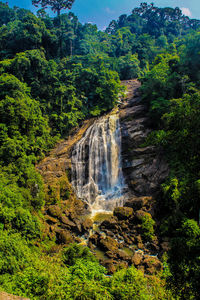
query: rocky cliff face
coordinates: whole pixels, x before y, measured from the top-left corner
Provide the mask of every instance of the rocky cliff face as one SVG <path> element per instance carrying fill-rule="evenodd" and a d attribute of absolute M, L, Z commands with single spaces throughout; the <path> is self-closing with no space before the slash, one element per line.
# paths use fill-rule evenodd
<path fill-rule="evenodd" d="M 68 179 L 66 172 L 70 173 L 71 163 L 70 157 L 72 148 L 80 139 L 86 131 L 89 126 L 93 124 L 93 120 L 87 121 L 69 139 L 58 144 L 57 146 L 37 167 L 44 179 L 46 196 L 46 205 L 44 210 L 46 234 L 52 239 L 56 237 L 56 243 L 61 247 L 74 241 L 80 242 L 80 238 L 84 233 L 88 245 L 91 249 L 99 258 L 102 264 L 106 266 L 111 274 L 120 266 L 127 266 L 133 264 L 138 268 L 146 272 L 151 274 L 160 270 L 162 266 L 158 258 L 168 246 L 167 241 L 160 241 L 156 234 L 156 225 L 153 219 L 161 184 L 168 174 L 168 167 L 159 150 L 151 146 L 145 147 L 143 145 L 148 134 L 151 130 L 148 117 L 147 108 L 141 101 L 138 92 L 140 84 L 136 79 L 123 82 L 128 88 L 127 98 L 120 107 L 120 121 L 122 137 L 122 167 L 128 189 L 128 196 L 125 201 L 124 207 L 119 207 L 115 209 L 113 215 L 108 216 L 104 216 L 97 221 L 89 219 L 87 215 L 87 205 L 82 200 L 77 198 Z M 93 227 L 92 234 L 90 232 Z"/>
<path fill-rule="evenodd" d="M 102 222 L 99 226 L 100 232 L 95 232 L 89 239 L 89 246 L 94 250 L 99 249 L 105 253 L 102 262 L 108 269 L 110 273 L 114 272 L 119 266 L 127 266 L 133 264 L 138 268 L 150 274 L 154 273 L 161 270 L 162 266 L 159 260 L 160 255 L 165 251 L 168 246 L 167 241 L 160 241 L 156 233 L 156 224 L 153 219 L 157 204 L 157 198 L 160 192 L 160 185 L 165 179 L 169 171 L 168 166 L 159 150 L 152 146 L 144 147 L 143 145 L 147 136 L 151 132 L 149 121 L 147 108 L 141 101 L 138 91 L 140 84 L 136 79 L 123 82 L 128 88 L 127 100 L 120 106 L 120 120 L 122 135 L 122 167 L 128 189 L 128 196 L 124 203 L 124 207 L 115 208 L 112 217 Z"/>
<path fill-rule="evenodd" d="M 69 138 L 66 140 L 59 142 L 56 146 L 36 167 L 39 172 L 42 176 L 44 181 L 45 203 L 45 206 L 43 210 L 44 220 L 44 234 L 48 236 L 51 240 L 56 238 L 57 248 L 53 250 L 57 251 L 62 245 L 71 243 L 75 241 L 80 242 L 79 236 L 85 233 L 88 233 L 93 223 L 87 218 L 87 205 L 82 200 L 77 198 L 69 180 L 71 167 L 71 161 L 70 157 L 71 153 L 71 149 L 75 143 L 77 143 L 83 135 L 87 129 L 93 122 L 92 119 L 84 122 L 80 128 L 76 128 L 71 134 Z"/>
<path fill-rule="evenodd" d="M 140 87 L 140 83 L 135 80 L 124 81 L 128 88 L 128 93 L 126 102 L 121 106 L 120 113 L 120 119 L 122 131 L 122 147 L 123 169 L 129 189 L 135 197 L 148 196 L 156 196 L 160 190 L 160 185 L 164 180 L 168 174 L 168 167 L 162 155 L 157 148 L 151 146 L 147 147 L 142 146 L 145 142 L 146 137 L 151 132 L 147 111 L 147 107 L 142 103 L 138 93 L 138 88 Z"/>

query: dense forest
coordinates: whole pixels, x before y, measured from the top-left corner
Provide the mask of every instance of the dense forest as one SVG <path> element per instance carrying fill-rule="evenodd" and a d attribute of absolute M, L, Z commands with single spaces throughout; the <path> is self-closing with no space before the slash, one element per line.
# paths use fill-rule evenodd
<path fill-rule="evenodd" d="M 129 15 L 121 15 L 118 20 L 113 20 L 105 31 L 98 31 L 97 26 L 88 23 L 83 25 L 73 13 L 64 13 L 52 18 L 42 9 L 38 10 L 37 16 L 27 10 L 16 7 L 12 8 L 0 1 L 0 192 L 0 289 L 7 292 L 36 299 L 198 299 L 200 284 L 200 238 L 199 217 L 200 177 L 199 163 L 200 157 L 200 21 L 184 16 L 179 8 L 160 8 L 143 3 Z M 42 176 L 35 170 L 35 164 L 44 157 L 57 141 L 68 136 L 71 129 L 82 124 L 83 120 L 105 114 L 118 104 L 119 94 L 122 98 L 126 89 L 121 85 L 121 80 L 125 80 L 138 77 L 142 84 L 140 91 L 143 101 L 147 104 L 153 130 L 147 138 L 146 144 L 161 147 L 170 166 L 170 173 L 166 181 L 162 186 L 162 194 L 159 200 L 160 206 L 159 233 L 170 238 L 170 249 L 163 259 L 164 271 L 156 276 L 147 276 L 133 267 L 119 270 L 112 276 L 107 276 L 106 271 L 87 248 L 76 244 L 65 247 L 53 256 L 51 250 L 56 242 L 48 239 L 44 232 L 42 210 L 45 205 Z"/>

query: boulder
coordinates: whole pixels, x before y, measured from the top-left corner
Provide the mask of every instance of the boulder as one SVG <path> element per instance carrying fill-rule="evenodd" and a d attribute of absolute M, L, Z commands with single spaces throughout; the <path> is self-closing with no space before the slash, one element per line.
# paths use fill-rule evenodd
<path fill-rule="evenodd" d="M 141 220 L 143 217 L 147 216 L 152 218 L 151 214 L 142 210 L 138 210 L 137 212 L 136 210 L 135 217 L 139 220 Z"/>
<path fill-rule="evenodd" d="M 69 219 L 67 216 L 61 216 L 61 222 L 66 225 L 70 227 L 76 227 L 76 224 L 70 220 Z"/>
<path fill-rule="evenodd" d="M 84 232 L 87 232 L 92 228 L 93 224 L 92 220 L 89 218 L 85 219 L 82 223 L 82 227 Z"/>
<path fill-rule="evenodd" d="M 144 257 L 143 264 L 145 267 L 148 273 L 153 274 L 158 272 L 162 270 L 162 264 L 158 258 L 153 256 L 145 255 Z"/>
<path fill-rule="evenodd" d="M 57 243 L 60 244 L 67 244 L 67 245 L 74 242 L 74 240 L 70 232 L 69 231 L 60 229 L 59 231 L 58 229 L 56 235 L 57 239 Z"/>
<path fill-rule="evenodd" d="M 125 201 L 125 206 L 132 207 L 134 211 L 140 210 L 141 208 L 145 207 L 151 203 L 153 202 L 153 200 L 152 196 L 146 196 L 144 197 L 134 197 L 130 199 L 126 202 Z"/>
<path fill-rule="evenodd" d="M 133 209 L 130 207 L 118 207 L 116 208 L 115 208 L 113 213 L 115 217 L 116 216 L 119 220 L 125 220 L 129 218 L 133 215 Z"/>
<path fill-rule="evenodd" d="M 142 263 L 142 258 L 143 258 L 142 254 L 138 252 L 135 252 L 135 253 L 132 258 L 131 260 L 134 265 L 136 266 L 140 265 L 141 261 Z"/>
<path fill-rule="evenodd" d="M 99 235 L 96 233 L 92 235 L 89 237 L 89 242 L 95 245 L 96 246 L 97 246 L 99 238 Z"/>
<path fill-rule="evenodd" d="M 127 254 L 124 250 L 120 249 L 119 249 L 117 253 L 118 257 L 122 260 L 125 261 L 131 261 L 131 256 Z"/>
<path fill-rule="evenodd" d="M 105 220 L 101 223 L 100 228 L 113 229 L 117 228 L 118 224 L 117 226 L 117 222 L 116 218 L 113 217 L 113 218 L 106 220 Z"/>
<path fill-rule="evenodd" d="M 115 259 L 117 259 L 118 256 L 117 253 L 116 253 L 112 251 L 108 251 L 105 253 L 107 257 Z"/>
<path fill-rule="evenodd" d="M 118 249 L 118 242 L 114 239 L 108 236 L 107 236 L 104 238 L 101 237 L 99 241 L 99 245 L 100 249 L 105 250 L 103 251 L 107 251 L 116 252 Z"/>
<path fill-rule="evenodd" d="M 112 259 L 108 259 L 103 261 L 103 266 L 105 266 L 108 272 L 108 275 L 110 275 L 116 272 L 117 268 L 117 261 L 116 261 Z"/>

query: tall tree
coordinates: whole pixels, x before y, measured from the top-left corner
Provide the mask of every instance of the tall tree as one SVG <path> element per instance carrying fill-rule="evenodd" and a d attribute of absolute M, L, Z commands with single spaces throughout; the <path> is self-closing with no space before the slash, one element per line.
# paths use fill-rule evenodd
<path fill-rule="evenodd" d="M 41 8 L 48 8 L 46 7 L 50 6 L 52 11 L 57 12 L 58 17 L 59 16 L 62 9 L 71 9 L 72 6 L 75 0 L 32 0 L 32 4 L 37 7 L 40 5 L 43 7 Z"/>

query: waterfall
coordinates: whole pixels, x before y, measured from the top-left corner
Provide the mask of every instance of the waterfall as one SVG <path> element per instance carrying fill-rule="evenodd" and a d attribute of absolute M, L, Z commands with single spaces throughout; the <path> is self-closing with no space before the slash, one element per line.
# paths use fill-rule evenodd
<path fill-rule="evenodd" d="M 71 162 L 72 160 L 72 184 L 78 197 L 81 198 L 87 202 L 92 212 L 93 213 L 101 211 L 111 211 L 117 206 L 123 206 L 123 190 L 125 185 L 122 171 L 121 158 L 121 132 L 118 114 L 113 114 L 102 117 L 95 121 L 87 130 L 85 134 L 79 142 L 73 147 Z"/>

